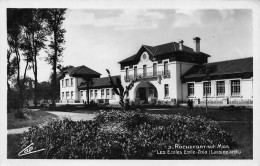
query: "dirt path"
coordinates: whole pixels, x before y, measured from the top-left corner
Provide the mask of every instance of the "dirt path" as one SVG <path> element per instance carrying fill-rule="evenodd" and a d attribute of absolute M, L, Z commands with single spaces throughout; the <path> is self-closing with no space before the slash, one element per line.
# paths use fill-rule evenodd
<path fill-rule="evenodd" d="M 58 117 L 62 119 L 63 118 L 69 118 L 74 121 L 87 120 L 93 120 L 96 115 L 94 114 L 86 114 L 80 113 L 64 112 L 52 111 L 48 111 L 48 113 L 50 113 L 58 116 Z"/>
<path fill-rule="evenodd" d="M 7 131 L 7 134 L 22 134 L 23 132 L 27 132 L 29 129 L 29 127 L 24 127 L 24 128 L 10 129 Z"/>
<path fill-rule="evenodd" d="M 49 111 L 47 112 L 55 115 L 56 115 L 61 119 L 65 118 L 69 118 L 74 121 L 87 120 L 93 120 L 96 115 L 94 114 L 86 114 L 80 113 L 64 112 L 53 111 Z M 29 129 L 29 127 L 22 127 L 24 128 L 11 129 L 7 131 L 7 134 L 22 134 L 23 132 L 27 132 Z"/>

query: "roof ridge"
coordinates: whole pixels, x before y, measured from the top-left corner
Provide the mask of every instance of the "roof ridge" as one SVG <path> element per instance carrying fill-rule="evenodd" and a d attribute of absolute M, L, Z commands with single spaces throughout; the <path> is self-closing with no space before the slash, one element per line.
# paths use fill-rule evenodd
<path fill-rule="evenodd" d="M 231 61 L 241 60 L 244 59 L 249 59 L 254 57 L 245 57 L 243 58 L 233 59 L 220 61 L 215 62 L 203 63 L 206 64 L 219 63 Z"/>
<path fill-rule="evenodd" d="M 155 55 L 151 52 L 152 51 L 148 49 L 147 46 L 150 47 L 152 46 L 144 45 L 142 46 L 146 48 L 146 50 L 147 50 L 153 55 Z"/>
<path fill-rule="evenodd" d="M 109 78 L 109 76 L 105 77 L 95 78 L 92 79 L 100 79 L 105 78 Z M 122 75 L 113 75 L 115 76 L 110 76 L 113 77 L 120 77 Z"/>
<path fill-rule="evenodd" d="M 76 67 L 77 69 L 73 72 L 76 73 L 81 67 L 85 66 L 83 65 L 81 66 Z"/>

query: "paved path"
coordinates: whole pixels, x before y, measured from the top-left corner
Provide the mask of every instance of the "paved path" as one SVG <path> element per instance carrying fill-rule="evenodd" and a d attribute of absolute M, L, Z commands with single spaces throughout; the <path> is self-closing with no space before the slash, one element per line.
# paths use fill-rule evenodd
<path fill-rule="evenodd" d="M 88 114 L 78 113 L 66 112 L 50 111 L 46 111 L 49 113 L 56 115 L 61 119 L 65 118 L 69 118 L 74 121 L 87 120 L 93 120 L 96 115 L 94 114 Z M 7 134 L 23 134 L 21 133 L 25 132 L 29 130 L 29 127 L 22 127 L 24 128 L 11 129 L 7 131 Z"/>

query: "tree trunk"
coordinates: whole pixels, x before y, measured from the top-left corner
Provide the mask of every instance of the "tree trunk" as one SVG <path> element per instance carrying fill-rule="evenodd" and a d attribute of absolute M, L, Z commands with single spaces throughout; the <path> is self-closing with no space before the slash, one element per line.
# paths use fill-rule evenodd
<path fill-rule="evenodd" d="M 37 61 L 36 57 L 37 59 L 36 54 L 35 52 L 34 59 L 34 64 L 35 62 L 34 71 L 34 78 L 35 76 L 34 83 L 35 87 L 34 88 L 34 106 L 37 106 L 37 81 L 38 83 L 37 78 Z"/>
<path fill-rule="evenodd" d="M 54 38 L 55 48 L 53 60 L 53 93 L 54 95 L 52 97 L 52 106 L 55 107 L 56 107 L 55 98 L 56 100 L 57 94 L 57 81 L 56 83 L 57 79 L 57 69 L 56 71 L 57 65 L 57 50 L 58 52 L 56 37 L 56 31 L 54 34 Z"/>

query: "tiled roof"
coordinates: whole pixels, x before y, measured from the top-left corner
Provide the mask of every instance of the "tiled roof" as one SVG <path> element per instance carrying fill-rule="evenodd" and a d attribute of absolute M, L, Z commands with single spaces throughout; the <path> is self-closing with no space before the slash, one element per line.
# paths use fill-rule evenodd
<path fill-rule="evenodd" d="M 108 88 L 110 87 L 112 88 L 109 77 L 105 77 L 101 78 L 95 78 L 93 79 L 93 83 L 90 87 L 90 89 Z M 113 81 L 115 85 L 117 85 L 116 80 L 118 78 L 120 79 L 121 78 L 120 75 L 116 75 L 118 76 L 111 76 Z M 87 85 L 85 84 L 80 86 L 79 85 L 78 89 L 86 89 L 87 87 Z"/>
<path fill-rule="evenodd" d="M 177 52 L 182 51 L 179 48 L 179 44 L 175 42 L 170 42 L 165 44 L 154 46 L 143 45 L 143 47 L 149 51 L 154 57 L 159 56 L 166 53 Z M 135 60 L 135 59 L 138 55 L 139 54 L 135 54 L 119 62 L 119 63 L 131 61 Z M 196 53 L 193 49 L 184 45 L 183 46 L 183 52 L 194 53 Z M 204 54 L 206 53 L 201 53 L 201 55 L 203 55 L 210 56 L 206 54 Z"/>
<path fill-rule="evenodd" d="M 216 62 L 203 64 L 207 66 L 211 65 L 215 65 L 217 69 L 217 71 L 209 75 L 214 76 L 221 76 L 233 74 L 246 73 L 253 73 L 253 57 L 248 57 L 250 58 L 247 58 L 231 60 Z M 193 79 L 199 78 L 203 77 L 203 74 L 200 73 L 200 68 L 201 70 L 202 66 L 196 65 L 194 66 L 184 74 L 183 75 L 182 77 L 184 81 L 187 80 L 191 81 Z"/>
<path fill-rule="evenodd" d="M 68 72 L 71 76 L 78 75 L 76 76 L 85 75 L 98 75 L 100 76 L 101 74 L 83 65 L 82 66 L 71 68 L 68 70 Z"/>

